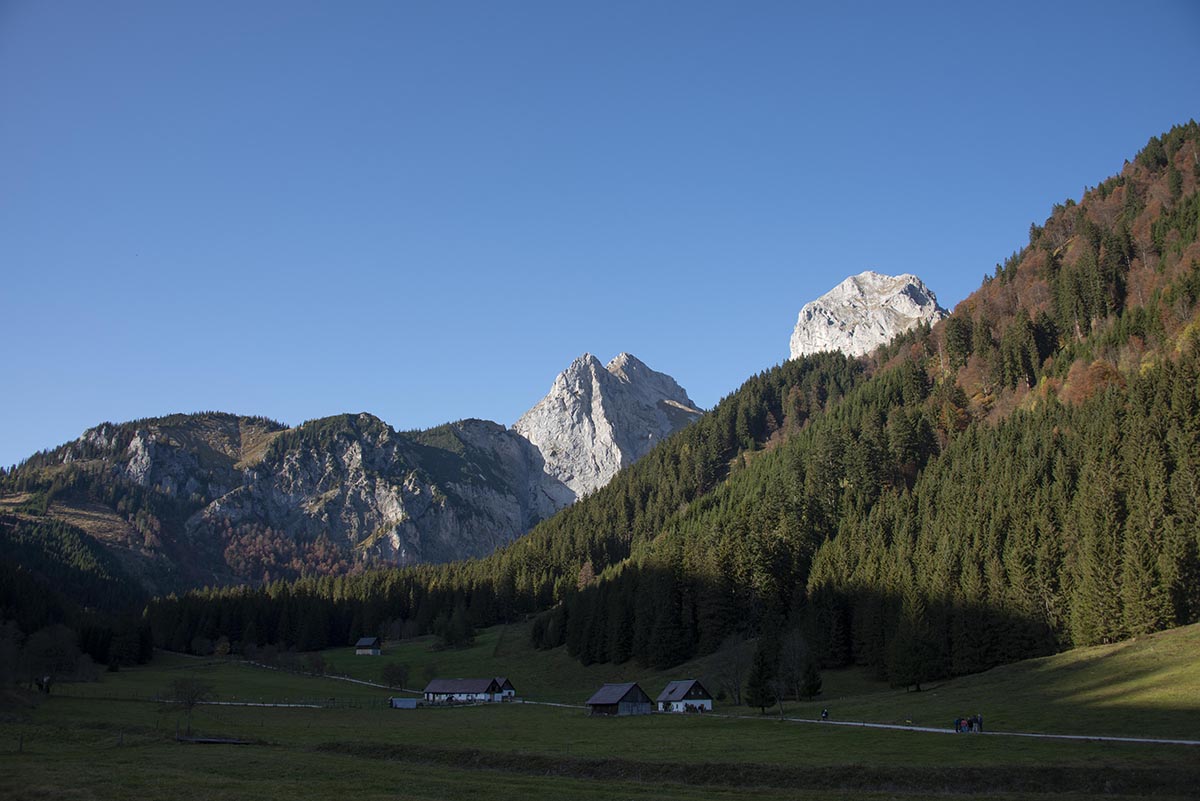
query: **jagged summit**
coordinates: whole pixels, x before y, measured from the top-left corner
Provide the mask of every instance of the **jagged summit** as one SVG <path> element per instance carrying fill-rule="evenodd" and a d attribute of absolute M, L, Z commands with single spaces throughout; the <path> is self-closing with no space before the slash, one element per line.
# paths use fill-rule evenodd
<path fill-rule="evenodd" d="M 916 275 L 887 276 L 870 270 L 846 279 L 829 292 L 801 308 L 790 342 L 790 359 L 823 351 L 840 351 L 851 356 L 863 355 L 920 323 L 934 323 L 950 314 L 940 306 L 933 292 Z"/>
<path fill-rule="evenodd" d="M 562 506 L 605 485 L 619 469 L 633 463 L 663 438 L 702 414 L 672 377 L 655 371 L 629 353 L 621 353 L 605 366 L 590 353 L 584 353 L 556 378 L 549 393 L 514 424 L 514 430 L 535 446 L 544 460 L 544 471 L 559 496 L 554 499 Z"/>

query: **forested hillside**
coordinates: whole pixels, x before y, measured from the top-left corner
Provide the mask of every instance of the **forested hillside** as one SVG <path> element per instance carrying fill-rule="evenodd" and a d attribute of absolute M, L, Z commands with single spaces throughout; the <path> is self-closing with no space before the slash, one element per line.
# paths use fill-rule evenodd
<path fill-rule="evenodd" d="M 534 636 L 544 648 L 564 644 L 584 662 L 634 658 L 662 667 L 717 648 L 730 636 L 759 635 L 762 650 L 800 631 L 823 664 L 868 664 L 901 684 L 1197 620 L 1200 579 L 1200 399 L 1197 395 L 1200 281 L 1200 127 L 1193 122 L 1154 139 L 1119 175 L 1058 207 L 946 322 L 907 334 L 862 362 L 827 354 L 787 363 L 753 378 L 695 425 L 677 434 L 598 493 L 538 526 L 529 535 L 485 560 L 197 594 L 152 603 L 151 620 L 158 641 L 176 647 L 217 636 L 306 647 L 338 642 L 401 620 L 420 632 L 444 626 L 456 608 L 481 625 L 540 610 Z"/>

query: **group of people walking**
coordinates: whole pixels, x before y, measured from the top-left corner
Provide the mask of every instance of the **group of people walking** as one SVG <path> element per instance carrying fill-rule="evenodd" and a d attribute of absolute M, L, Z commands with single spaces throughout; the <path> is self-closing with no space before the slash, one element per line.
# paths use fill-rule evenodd
<path fill-rule="evenodd" d="M 969 732 L 972 733 L 981 733 L 983 730 L 983 721 L 981 713 L 973 716 L 956 718 L 954 722 L 954 732 L 959 733 Z"/>

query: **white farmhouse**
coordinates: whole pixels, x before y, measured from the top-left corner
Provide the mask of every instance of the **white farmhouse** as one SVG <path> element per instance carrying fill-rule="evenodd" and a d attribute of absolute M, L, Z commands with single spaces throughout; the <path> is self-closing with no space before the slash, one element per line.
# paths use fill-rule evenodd
<path fill-rule="evenodd" d="M 484 678 L 480 679 L 432 679 L 424 690 L 424 699 L 429 703 L 451 704 L 457 703 L 494 702 L 502 701 L 504 694 L 500 686 L 495 678 Z"/>
<path fill-rule="evenodd" d="M 697 679 L 671 681 L 656 700 L 660 712 L 672 712 L 676 713 L 713 711 L 713 699 L 711 695 Z"/>

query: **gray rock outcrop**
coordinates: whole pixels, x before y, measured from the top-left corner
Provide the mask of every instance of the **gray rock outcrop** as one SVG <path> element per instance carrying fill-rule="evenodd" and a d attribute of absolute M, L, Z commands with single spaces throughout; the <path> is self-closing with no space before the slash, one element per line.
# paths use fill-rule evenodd
<path fill-rule="evenodd" d="M 850 356 L 861 356 L 921 323 L 936 323 L 950 313 L 940 306 L 933 292 L 915 275 L 886 276 L 870 270 L 848 278 L 833 289 L 802 308 L 790 340 L 790 358 L 794 359 L 809 354 L 825 351 L 840 351 Z"/>

